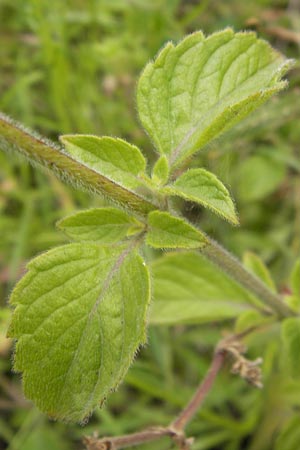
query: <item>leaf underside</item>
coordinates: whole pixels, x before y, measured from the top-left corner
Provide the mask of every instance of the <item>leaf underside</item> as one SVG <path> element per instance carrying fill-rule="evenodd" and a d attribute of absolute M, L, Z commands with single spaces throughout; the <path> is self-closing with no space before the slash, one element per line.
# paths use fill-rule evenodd
<path fill-rule="evenodd" d="M 28 266 L 29 271 L 18 284 L 12 294 L 11 303 L 16 306 L 8 335 L 17 339 L 14 363 L 14 370 L 23 373 L 23 384 L 26 397 L 34 401 L 39 408 L 50 416 L 65 421 L 82 422 L 89 416 L 95 407 L 103 402 L 108 393 L 116 388 L 124 376 L 140 344 L 145 342 L 145 317 L 149 299 L 149 282 L 147 270 L 140 256 L 124 247 L 106 249 L 90 244 L 70 244 L 52 250 L 34 259 Z"/>
<path fill-rule="evenodd" d="M 200 149 L 223 131 L 229 128 L 264 102 L 273 94 L 282 89 L 286 83 L 280 80 L 292 63 L 270 47 L 268 43 L 260 39 L 252 32 L 234 33 L 230 28 L 206 37 L 200 31 L 188 36 L 175 46 L 171 43 L 167 44 L 154 60 L 147 65 L 139 80 L 137 94 L 138 109 L 141 122 L 153 141 L 158 152 L 168 156 L 173 168 Z"/>

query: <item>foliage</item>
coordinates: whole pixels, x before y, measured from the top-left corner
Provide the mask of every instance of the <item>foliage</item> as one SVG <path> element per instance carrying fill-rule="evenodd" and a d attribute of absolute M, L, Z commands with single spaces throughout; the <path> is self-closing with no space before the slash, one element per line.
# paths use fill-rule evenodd
<path fill-rule="evenodd" d="M 44 54 L 37 47 L 30 75 L 26 80 L 26 53 L 19 67 L 17 83 L 6 82 L 6 95 L 1 98 L 2 109 L 28 124 L 36 127 L 51 137 L 60 132 L 101 133 L 124 136 L 145 149 L 150 148 L 134 122 L 134 113 L 127 114 L 136 72 L 167 38 L 181 36 L 185 26 L 195 29 L 203 26 L 195 22 L 197 7 L 191 6 L 182 12 L 183 23 L 175 22 L 176 2 L 171 3 L 162 15 L 157 5 L 139 5 L 135 12 L 122 2 L 105 6 L 105 14 L 95 15 L 97 2 L 90 2 L 85 15 L 78 14 L 81 3 L 63 6 L 31 1 L 22 19 L 21 30 L 31 25 L 34 36 L 39 36 Z M 150 191 L 168 189 L 169 201 L 189 217 L 189 226 L 201 215 L 201 229 L 207 233 L 211 232 L 240 254 L 248 247 L 260 253 L 269 264 L 278 285 L 286 284 L 297 253 L 297 224 L 290 220 L 298 209 L 296 198 L 299 167 L 292 142 L 297 142 L 297 131 L 293 124 L 297 103 L 293 93 L 263 109 L 230 134 L 210 145 L 210 149 L 193 160 L 193 168 L 182 176 L 203 166 L 217 174 L 231 188 L 216 193 L 227 195 L 229 191 L 235 194 L 242 228 L 233 230 L 204 210 L 180 201 L 195 192 L 182 195 L 181 185 L 176 194 L 171 192 L 180 178 L 171 181 L 169 164 L 164 156 L 158 159 L 150 178 L 143 176 L 134 182 L 114 178 L 129 190 L 136 189 L 136 195 L 152 203 Z M 151 403 L 151 395 L 176 407 L 183 405 L 189 394 L 186 384 L 194 384 L 204 371 L 208 347 L 216 342 L 220 327 L 199 328 L 171 329 L 150 328 L 149 344 L 128 375 L 126 386 L 109 400 L 110 409 L 97 412 L 91 426 L 95 428 L 96 417 L 101 417 L 100 433 L 121 433 L 154 422 L 166 422 L 171 411 Z M 96 206 L 98 212 L 105 203 L 95 197 L 88 201 L 86 195 L 72 193 L 49 175 L 42 176 L 17 162 L 12 167 L 2 158 L 7 183 L 2 194 L 3 219 L 1 227 L 7 238 L 2 243 L 3 261 L 9 261 L 9 281 L 11 286 L 18 275 L 20 262 L 39 251 L 63 242 L 63 237 L 51 230 L 51 224 L 76 207 Z M 194 448 L 226 447 L 239 449 L 246 437 L 249 448 L 270 448 L 276 430 L 288 429 L 289 419 L 272 421 L 272 410 L 266 406 L 281 396 L 280 411 L 287 411 L 293 423 L 291 397 L 285 392 L 274 392 L 262 402 L 257 395 L 240 383 L 226 378 L 228 390 L 225 394 L 218 387 L 190 431 L 201 437 Z M 12 442 L 12 448 L 24 448 L 51 435 L 55 446 L 62 448 L 67 445 L 60 437 L 67 429 L 39 421 L 40 437 L 29 438 L 31 426 L 39 415 L 22 412 L 13 421 L 9 415 L 4 418 L 9 430 L 22 423 L 24 432 Z M 251 341 L 252 353 L 259 353 L 264 346 L 266 387 L 279 382 L 295 393 L 293 403 L 297 403 L 297 386 L 288 381 L 284 368 L 278 373 L 272 371 L 280 343 L 274 337 L 275 330 L 270 329 L 258 345 Z M 109 235 L 114 242 L 103 242 L 104 246 L 116 244 L 118 235 L 124 244 L 141 232 L 144 220 L 139 213 L 136 217 L 115 208 L 115 223 L 121 221 L 122 227 L 111 227 Z M 222 329 L 230 318 L 245 312 L 249 305 L 239 305 L 238 300 L 236 306 L 224 310 L 218 315 L 206 308 L 208 318 L 195 316 L 192 309 L 185 308 L 186 317 L 178 317 L 177 323 L 202 323 L 208 320 L 220 321 Z M 247 164 L 250 153 L 259 155 L 258 163 L 268 161 L 263 167 L 270 174 L 262 178 L 266 185 L 254 186 L 258 193 L 251 197 L 255 168 L 249 175 L 249 187 L 242 191 L 247 174 L 239 169 Z M 94 22 L 100 21 L 106 34 L 101 43 L 97 42 L 97 24 L 86 41 L 79 42 L 79 36 Z M 202 17 L 216 29 L 223 26 L 213 11 L 204 7 Z M 126 17 L 127 26 L 119 28 L 119 37 L 110 38 L 119 13 Z M 14 16 L 22 14 L 24 6 L 4 4 L 3 10 Z M 213 200 L 199 191 L 190 200 L 201 205 Z M 43 30 L 39 26 L 41 18 L 49 10 L 53 18 Z M 105 81 L 104 88 L 96 90 L 99 67 Z M 127 411 L 116 421 L 112 421 L 112 415 L 123 409 L 128 404 Z M 123 85 L 122 71 L 130 71 L 129 85 Z M 57 41 L 49 37 L 59 22 L 60 30 Z M 232 202 L 227 208 L 228 220 L 236 215 Z M 69 227 L 61 226 L 70 238 L 78 240 Z M 153 263 L 153 273 L 166 260 L 162 258 Z M 206 290 L 191 302 L 206 300 Z M 142 48 L 141 41 L 150 35 L 152 41 Z M 89 55 L 79 67 L 78 54 Z M 80 240 L 101 239 L 101 235 L 97 238 L 82 234 Z M 239 424 L 233 419 L 232 408 L 238 411 Z M 64 73 L 72 73 L 71 84 L 65 81 Z M 149 321 L 155 323 L 155 301 Z M 111 69 L 116 73 L 116 82 L 109 78 Z M 288 296 L 289 303 L 297 307 L 297 300 Z M 297 275 L 294 275 L 292 285 L 296 293 Z M 112 174 L 109 166 L 103 175 L 109 178 Z M 226 216 L 224 200 L 219 213 Z M 96 220 L 105 221 L 105 210 L 100 219 L 95 211 Z M 165 324 L 170 316 L 171 310 L 164 313 Z M 230 17 L 223 5 L 222 17 Z M 141 24 L 146 11 L 147 27 Z M 39 66 L 40 74 L 34 74 L 34 65 Z M 10 441 L 9 432 L 3 431 L 6 441 Z M 76 232 L 78 237 L 83 229 L 77 226 Z M 174 301 L 174 310 L 175 317 L 179 310 Z M 11 67 L 3 63 L 7 74 Z M 294 244 L 288 248 L 286 244 L 291 239 Z M 147 248 L 147 260 L 153 252 Z M 228 395 L 233 406 L 227 407 Z M 79 46 L 69 46 L 78 39 Z M 124 62 L 117 70 L 117 60 Z M 288 134 L 292 138 L 289 144 L 285 138 Z M 290 54 L 295 54 L 295 49 L 289 47 Z M 149 27 L 157 31 L 147 34 Z M 285 113 L 284 104 L 291 105 Z M 79 429 L 73 436 L 84 433 Z M 201 168 L 203 176 L 209 171 Z M 237 438 L 232 441 L 233 429 Z M 260 264 L 252 260 L 252 267 Z M 130 22 L 134 27 L 125 29 Z M 148 151 L 149 161 L 154 158 Z M 216 204 L 209 205 L 213 212 Z M 4 327 L 8 320 L 4 314 Z M 276 214 L 280 207 L 283 214 Z M 2 369 L 8 371 L 8 363 Z M 172 366 L 178 375 L 174 377 Z M 270 336 L 274 342 L 270 347 Z M 250 433 L 253 443 L 249 444 Z M 249 412 L 249 405 L 255 409 Z M 263 428 L 269 422 L 272 426 Z"/>

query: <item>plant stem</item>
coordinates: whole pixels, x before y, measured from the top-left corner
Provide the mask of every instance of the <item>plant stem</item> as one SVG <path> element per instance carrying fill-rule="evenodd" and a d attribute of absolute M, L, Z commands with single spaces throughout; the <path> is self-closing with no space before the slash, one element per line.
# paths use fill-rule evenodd
<path fill-rule="evenodd" d="M 116 450 L 120 449 L 134 446 L 157 440 L 165 436 L 170 435 L 170 431 L 166 428 L 154 427 L 147 430 L 144 430 L 140 432 L 114 437 L 104 438 L 99 440 L 95 438 L 85 438 L 84 442 L 88 450 Z"/>
<path fill-rule="evenodd" d="M 261 372 L 258 367 L 261 363 L 261 357 L 252 362 L 244 357 L 246 348 L 240 340 L 258 329 L 257 327 L 250 327 L 241 333 L 232 335 L 222 340 L 217 344 L 213 358 L 209 368 L 204 378 L 191 399 L 178 416 L 166 427 L 157 426 L 134 433 L 115 437 L 106 437 L 99 439 L 95 437 L 84 437 L 84 444 L 88 450 L 117 450 L 154 441 L 166 436 L 172 439 L 177 446 L 179 450 L 190 450 L 194 439 L 186 437 L 185 429 L 188 424 L 193 418 L 201 406 L 212 387 L 217 376 L 225 363 L 227 356 L 234 360 L 234 364 L 232 368 L 232 373 L 238 374 L 254 386 L 261 387 Z"/>
<path fill-rule="evenodd" d="M 230 253 L 211 238 L 207 237 L 209 244 L 201 249 L 201 253 L 225 272 L 238 283 L 254 294 L 262 301 L 266 304 L 281 318 L 292 316 L 296 314 L 285 304 L 280 296 L 273 292 L 255 275 L 248 271 L 236 257 Z"/>
<path fill-rule="evenodd" d="M 179 415 L 173 422 L 169 428 L 176 430 L 176 432 L 183 431 L 187 425 L 193 417 L 203 402 L 205 398 L 210 390 L 225 360 L 226 354 L 226 350 L 217 350 L 215 354 L 211 365 L 204 379 L 198 388 L 191 400 Z"/>
<path fill-rule="evenodd" d="M 159 207 L 151 202 L 151 201 L 111 180 L 80 162 L 74 159 L 61 148 L 50 141 L 29 130 L 16 122 L 13 121 L 4 114 L 0 113 L 0 149 L 10 152 L 15 152 L 27 158 L 33 165 L 37 164 L 50 170 L 56 174 L 62 180 L 78 188 L 82 189 L 105 196 L 121 206 L 134 212 L 140 216 L 145 217 L 149 212 Z"/>
<path fill-rule="evenodd" d="M 84 442 L 88 450 L 117 450 L 150 442 L 161 438 L 168 435 L 178 445 L 179 449 L 184 450 L 190 449 L 193 439 L 185 436 L 184 430 L 187 425 L 192 419 L 208 394 L 218 374 L 224 363 L 227 353 L 226 347 L 217 346 L 212 362 L 208 370 L 206 375 L 191 400 L 175 420 L 168 427 L 155 427 L 135 433 L 116 437 L 107 437 L 100 439 L 89 437 L 85 438 Z"/>

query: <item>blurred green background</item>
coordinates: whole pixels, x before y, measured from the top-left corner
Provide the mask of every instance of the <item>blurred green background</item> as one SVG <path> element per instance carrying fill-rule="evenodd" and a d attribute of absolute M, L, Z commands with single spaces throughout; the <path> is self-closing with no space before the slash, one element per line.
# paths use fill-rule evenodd
<path fill-rule="evenodd" d="M 179 40 L 187 33 L 201 29 L 207 34 L 231 25 L 237 30 L 252 29 L 289 57 L 299 58 L 300 42 L 300 1 L 264 0 L 245 2 L 237 0 L 218 1 L 196 0 L 0 0 L 0 110 L 53 140 L 62 133 L 89 133 L 122 137 L 140 146 L 151 161 L 155 160 L 151 144 L 139 126 L 135 105 L 135 87 L 138 76 L 145 64 L 167 40 Z M 7 305 L 7 298 L 14 284 L 23 272 L 26 261 L 36 254 L 65 241 L 64 235 L 55 230 L 55 221 L 77 209 L 103 204 L 103 200 L 72 189 L 62 184 L 52 174 L 39 172 L 17 157 L 0 152 L 0 449 L 19 450 L 65 450 L 82 448 L 81 437 L 96 431 L 101 435 L 131 432 L 150 425 L 167 424 L 187 400 L 208 366 L 214 345 L 223 333 L 233 327 L 230 321 L 218 326 L 159 328 L 150 328 L 147 348 L 143 349 L 118 392 L 112 395 L 103 409 L 96 412 L 85 427 L 52 423 L 21 396 L 20 377 L 11 373 L 11 342 L 4 338 L 10 314 Z M 202 227 L 241 257 L 245 250 L 253 250 L 267 263 L 281 292 L 288 291 L 287 276 L 300 252 L 300 70 L 298 64 L 289 76 L 290 87 L 229 133 L 212 144 L 197 159 L 197 163 L 215 172 L 230 189 L 235 198 L 242 225 L 236 229 L 198 208 L 192 208 L 186 212 L 198 217 Z M 298 450 L 300 446 L 300 383 L 286 379 L 280 360 L 280 345 L 276 332 L 273 337 L 263 335 L 251 340 L 251 351 L 255 357 L 264 348 L 265 389 L 260 393 L 224 371 L 201 411 L 187 431 L 196 437 L 194 450 L 272 450 Z M 143 446 L 147 449 L 170 449 L 169 441 Z"/>

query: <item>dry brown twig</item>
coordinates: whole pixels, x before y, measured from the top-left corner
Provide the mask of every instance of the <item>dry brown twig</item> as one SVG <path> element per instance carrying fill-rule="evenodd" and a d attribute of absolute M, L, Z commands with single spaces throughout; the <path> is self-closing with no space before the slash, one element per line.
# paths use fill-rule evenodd
<path fill-rule="evenodd" d="M 262 361 L 261 357 L 252 362 L 245 357 L 246 348 L 240 339 L 254 330 L 249 330 L 239 335 L 235 335 L 224 339 L 217 345 L 211 364 L 204 378 L 190 401 L 173 422 L 166 427 L 153 427 L 139 432 L 121 436 L 113 437 L 105 437 L 100 439 L 96 437 L 84 437 L 84 443 L 87 450 L 117 450 L 138 445 L 157 440 L 167 436 L 171 438 L 179 450 L 190 450 L 194 440 L 192 437 L 186 437 L 185 433 L 185 429 L 188 424 L 193 418 L 210 391 L 218 374 L 222 368 L 227 357 L 233 359 L 232 373 L 238 374 L 252 385 L 261 388 L 262 386 L 260 365 Z"/>

